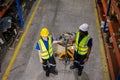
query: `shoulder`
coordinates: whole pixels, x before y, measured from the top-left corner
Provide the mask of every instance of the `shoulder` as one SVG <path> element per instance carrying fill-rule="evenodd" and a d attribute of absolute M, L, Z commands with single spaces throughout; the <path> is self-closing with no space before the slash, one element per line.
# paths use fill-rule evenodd
<path fill-rule="evenodd" d="M 90 36 L 89 40 L 93 40 L 92 36 L 91 38 Z"/>
<path fill-rule="evenodd" d="M 92 38 L 88 33 L 87 37 L 88 35 L 89 39 L 93 39 Z"/>
<path fill-rule="evenodd" d="M 51 35 L 47 36 L 53 41 L 54 41 L 54 39 Z"/>
<path fill-rule="evenodd" d="M 50 36 L 49 34 L 48 38 L 52 38 L 51 34 Z"/>
<path fill-rule="evenodd" d="M 90 39 L 94 39 L 89 35 L 88 34 L 89 38 Z"/>
<path fill-rule="evenodd" d="M 92 43 L 93 42 L 93 38 L 91 37 L 90 37 L 88 42 Z"/>
<path fill-rule="evenodd" d="M 88 39 L 91 43 L 93 39 L 93 38 L 88 34 Z"/>

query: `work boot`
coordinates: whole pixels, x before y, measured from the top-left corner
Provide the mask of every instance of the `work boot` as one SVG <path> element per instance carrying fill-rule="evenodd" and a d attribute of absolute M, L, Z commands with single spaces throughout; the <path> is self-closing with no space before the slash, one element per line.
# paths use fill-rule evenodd
<path fill-rule="evenodd" d="M 82 72 L 84 67 L 83 66 L 79 66 L 78 69 L 78 76 L 81 76 Z"/>
<path fill-rule="evenodd" d="M 50 72 L 46 71 L 46 77 L 49 77 L 49 73 Z"/>
<path fill-rule="evenodd" d="M 52 74 L 57 75 L 58 75 L 58 71 L 54 70 L 56 71 L 51 71 Z"/>
<path fill-rule="evenodd" d="M 72 66 L 71 64 L 70 69 L 73 69 L 78 68 L 76 67 L 73 65 Z"/>
<path fill-rule="evenodd" d="M 78 70 L 78 76 L 81 76 L 82 72 Z"/>

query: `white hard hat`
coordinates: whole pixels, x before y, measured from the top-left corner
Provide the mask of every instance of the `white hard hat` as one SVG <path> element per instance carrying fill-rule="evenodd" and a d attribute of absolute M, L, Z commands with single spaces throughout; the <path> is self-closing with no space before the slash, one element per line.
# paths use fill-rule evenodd
<path fill-rule="evenodd" d="M 88 27 L 89 28 L 87 23 L 85 23 L 80 26 L 79 27 L 80 30 L 83 31 L 88 31 Z"/>

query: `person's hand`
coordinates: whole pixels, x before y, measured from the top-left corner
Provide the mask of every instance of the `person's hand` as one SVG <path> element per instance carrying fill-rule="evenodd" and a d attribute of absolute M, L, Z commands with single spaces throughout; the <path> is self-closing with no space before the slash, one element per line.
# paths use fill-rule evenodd
<path fill-rule="evenodd" d="M 88 57 L 87 56 L 84 60 L 84 63 L 88 61 Z"/>
<path fill-rule="evenodd" d="M 62 44 L 63 43 L 63 39 L 60 40 L 56 42 L 59 44 Z"/>
<path fill-rule="evenodd" d="M 62 40 L 56 40 L 58 41 L 53 41 L 53 44 L 60 44 L 64 41 Z"/>
<path fill-rule="evenodd" d="M 44 60 L 40 59 L 40 63 L 43 63 L 43 61 Z"/>

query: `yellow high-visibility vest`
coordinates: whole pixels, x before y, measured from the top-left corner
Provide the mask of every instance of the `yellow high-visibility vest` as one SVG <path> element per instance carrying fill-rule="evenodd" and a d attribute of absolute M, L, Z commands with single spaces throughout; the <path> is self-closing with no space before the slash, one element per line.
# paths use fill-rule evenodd
<path fill-rule="evenodd" d="M 40 54 L 43 60 L 44 59 L 48 59 L 52 56 L 53 56 L 52 41 L 52 40 L 51 36 L 48 36 L 48 50 L 47 50 L 45 45 L 42 39 L 40 38 L 39 42 L 38 43 L 41 49 L 41 54 Z"/>
<path fill-rule="evenodd" d="M 83 55 L 87 54 L 88 48 L 87 44 L 90 38 L 90 36 L 88 35 L 83 38 L 78 44 L 78 41 L 80 36 L 80 32 L 78 31 L 76 35 L 76 39 L 75 50 L 79 53 L 77 54 Z"/>

